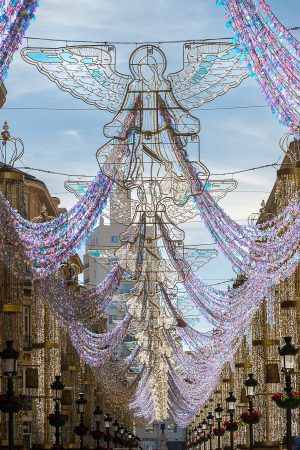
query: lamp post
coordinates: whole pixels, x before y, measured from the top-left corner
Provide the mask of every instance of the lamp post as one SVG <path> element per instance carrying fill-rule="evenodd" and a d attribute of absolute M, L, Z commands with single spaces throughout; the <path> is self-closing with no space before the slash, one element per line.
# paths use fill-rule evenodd
<path fill-rule="evenodd" d="M 114 420 L 112 424 L 112 425 L 114 432 L 115 443 L 118 443 L 118 438 L 119 424 L 117 420 L 118 419 L 114 419 Z"/>
<path fill-rule="evenodd" d="M 123 441 L 124 429 L 124 425 L 121 423 L 119 427 L 119 431 L 121 436 L 120 442 L 121 440 L 121 446 L 125 445 L 124 444 Z"/>
<path fill-rule="evenodd" d="M 205 438 L 206 436 L 206 432 L 208 424 L 207 423 L 205 419 L 206 418 L 204 418 L 201 424 L 202 425 L 203 435 Z M 206 450 L 206 440 L 204 440 L 204 450 Z"/>
<path fill-rule="evenodd" d="M 294 371 L 296 362 L 296 356 L 300 348 L 295 348 L 292 342 L 292 337 L 284 337 L 285 344 L 278 349 L 281 361 L 281 370 L 285 376 L 285 386 L 284 390 L 288 396 L 292 394 L 292 379 L 291 375 Z M 286 440 L 287 450 L 292 450 L 292 429 L 291 408 L 286 408 L 286 424 L 287 428 L 286 433 Z"/>
<path fill-rule="evenodd" d="M 233 428 L 234 416 L 236 399 L 233 395 L 233 392 L 229 392 L 229 396 L 226 398 L 227 412 L 229 413 L 230 417 L 231 428 L 230 429 L 230 446 L 231 450 L 235 449 L 234 448 Z"/>
<path fill-rule="evenodd" d="M 220 403 L 218 403 L 217 406 L 214 411 L 215 411 L 215 418 L 218 424 L 218 450 L 221 450 L 221 428 L 222 414 L 223 410 Z"/>
<path fill-rule="evenodd" d="M 93 412 L 94 419 L 96 426 L 96 437 L 97 435 L 96 442 L 96 449 L 99 450 L 100 432 L 100 423 L 101 419 L 102 411 L 99 406 L 96 406 L 96 407 Z"/>
<path fill-rule="evenodd" d="M 83 444 L 83 440 L 86 433 L 84 433 L 84 415 L 86 408 L 87 401 L 84 397 L 84 393 L 81 393 L 80 392 L 79 397 L 76 402 L 77 404 L 77 411 L 80 416 L 80 426 L 82 430 L 82 431 L 80 434 L 80 449 L 82 449 L 84 448 Z"/>
<path fill-rule="evenodd" d="M 210 443 L 210 449 L 208 450 L 212 450 L 212 431 L 214 423 L 214 415 L 213 417 L 212 412 L 209 412 L 208 416 L 207 417 L 207 423 L 209 427 L 210 433 L 210 439 L 209 437 Z"/>
<path fill-rule="evenodd" d="M 246 396 L 249 400 L 249 408 L 248 410 L 250 414 L 254 412 L 253 404 L 253 400 L 255 396 L 257 384 L 258 384 L 257 380 L 254 379 L 253 374 L 249 374 L 247 379 L 244 383 L 244 384 L 246 388 Z M 250 446 L 250 450 L 253 450 L 254 445 L 253 428 L 253 424 L 249 423 Z"/>
<path fill-rule="evenodd" d="M 188 448 L 190 448 L 192 443 L 192 432 L 190 428 L 188 431 Z"/>
<path fill-rule="evenodd" d="M 194 427 L 192 431 L 193 436 L 193 450 L 196 450 L 194 449 L 195 445 L 194 445 L 195 443 L 197 447 L 196 441 L 197 439 L 198 431 L 196 427 Z"/>
<path fill-rule="evenodd" d="M 104 423 L 106 430 L 106 435 L 107 449 L 109 449 L 110 438 L 109 437 L 109 431 L 111 424 L 113 420 L 110 415 L 111 414 L 106 414 L 108 415 L 104 416 Z"/>
<path fill-rule="evenodd" d="M 6 347 L 0 354 L 3 364 L 3 374 L 7 379 L 7 388 L 6 395 L 10 398 L 14 397 L 13 382 L 13 377 L 17 375 L 17 361 L 19 357 L 19 352 L 14 349 L 12 340 L 8 340 L 6 343 Z M 9 450 L 13 450 L 13 416 L 14 412 L 10 411 L 8 414 L 8 446 Z"/>
<path fill-rule="evenodd" d="M 130 450 L 132 447 L 132 440 L 133 434 L 129 429 L 128 432 L 128 446 Z"/>
<path fill-rule="evenodd" d="M 55 444 L 56 448 L 60 448 L 60 427 L 59 423 L 60 413 L 60 403 L 62 398 L 62 394 L 65 386 L 62 382 L 61 380 L 61 376 L 57 375 L 55 378 L 55 381 L 51 384 L 51 388 L 53 395 L 53 401 L 55 402 L 54 415 L 56 416 L 55 427 Z"/>
<path fill-rule="evenodd" d="M 196 428 L 197 429 L 196 438 L 196 446 L 198 446 L 200 442 L 200 447 L 201 450 L 202 441 L 201 443 L 202 431 L 202 426 L 200 422 Z"/>

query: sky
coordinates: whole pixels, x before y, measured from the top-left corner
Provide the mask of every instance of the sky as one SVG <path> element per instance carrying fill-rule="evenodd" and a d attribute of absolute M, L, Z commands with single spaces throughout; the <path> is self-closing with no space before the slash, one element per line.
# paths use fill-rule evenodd
<path fill-rule="evenodd" d="M 35 19 L 28 31 L 28 37 L 61 39 L 65 42 L 48 42 L 24 38 L 23 45 L 43 47 L 60 47 L 72 40 L 127 42 L 148 42 L 170 40 L 187 40 L 230 36 L 230 31 L 226 29 L 223 8 L 217 8 L 214 0 L 63 0 L 41 0 Z M 17 54 L 10 68 L 9 75 L 5 83 L 8 92 L 6 105 L 0 112 L 0 122 L 8 121 L 13 135 L 22 139 L 25 146 L 25 153 L 19 166 L 24 166 L 73 174 L 95 175 L 98 169 L 95 153 L 105 141 L 102 131 L 103 126 L 112 120 L 113 114 L 95 109 L 90 111 L 59 111 L 54 108 L 84 108 L 89 106 L 62 91 Z M 263 98 L 254 80 L 248 79 L 224 96 L 204 105 L 202 109 L 193 112 L 201 121 L 201 158 L 212 173 L 229 172 L 273 163 L 282 160 L 282 152 L 279 147 L 279 139 L 288 130 L 279 124 L 268 107 L 235 109 L 231 107 L 265 106 Z M 241 223 L 246 223 L 250 214 L 259 210 L 261 201 L 267 198 L 276 178 L 276 169 L 270 168 L 243 173 L 235 176 L 239 184 L 236 190 L 220 202 L 229 215 Z M 300 9 L 299 0 L 270 0 L 269 4 L 277 16 L 286 27 L 300 26 Z M 70 208 L 76 199 L 64 189 L 65 176 L 52 175 L 39 172 L 31 172 L 47 184 L 51 194 L 61 198 L 61 206 Z M 215 261 L 208 264 L 200 273 L 202 278 L 210 284 L 217 283 L 232 278 L 232 273 L 229 263 L 219 256 Z M 182 67 L 182 43 L 161 45 L 168 58 L 168 72 L 174 72 Z M 194 221 L 185 227 L 187 244 L 196 244 L 212 241 L 199 222 Z M 117 69 L 124 74 L 129 72 L 128 59 L 136 44 L 117 46 Z M 25 108 L 49 108 L 53 110 L 34 110 Z M 300 39 L 300 31 L 295 31 L 295 36 Z"/>

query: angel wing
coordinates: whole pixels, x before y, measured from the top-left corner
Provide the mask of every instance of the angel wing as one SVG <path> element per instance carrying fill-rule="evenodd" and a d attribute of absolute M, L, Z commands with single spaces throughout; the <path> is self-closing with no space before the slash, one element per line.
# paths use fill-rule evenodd
<path fill-rule="evenodd" d="M 175 73 L 169 75 L 168 78 L 172 85 L 174 95 L 181 106 L 188 110 L 199 107 L 205 103 L 211 101 L 217 97 L 225 94 L 228 90 L 237 86 L 248 76 L 248 71 L 244 62 L 240 60 L 240 53 L 235 45 L 226 43 L 208 43 L 187 42 L 184 46 L 184 65 L 183 69 Z"/>
<path fill-rule="evenodd" d="M 124 99 L 128 86 L 132 79 L 130 76 L 124 75 L 116 71 L 115 66 L 115 46 L 104 46 L 90 47 L 86 46 L 68 47 L 54 49 L 36 48 L 24 48 L 21 53 L 23 59 L 27 62 L 36 66 L 39 71 L 47 76 L 50 80 L 55 82 L 59 88 L 82 100 L 91 105 L 93 105 L 100 109 L 105 109 L 111 112 L 115 112 L 119 111 Z"/>

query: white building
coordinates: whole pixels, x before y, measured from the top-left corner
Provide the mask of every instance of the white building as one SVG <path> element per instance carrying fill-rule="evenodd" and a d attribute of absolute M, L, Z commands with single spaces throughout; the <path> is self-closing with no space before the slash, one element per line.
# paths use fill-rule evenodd
<path fill-rule="evenodd" d="M 118 249 L 121 245 L 120 240 L 120 235 L 126 230 L 126 226 L 117 222 L 117 209 L 116 207 L 117 197 L 112 194 L 109 210 L 109 219 L 105 219 L 101 217 L 99 225 L 94 229 L 86 243 L 86 252 L 83 258 L 84 266 L 84 285 L 88 288 L 93 288 L 103 281 L 107 275 L 111 267 L 117 263 L 113 256 L 114 249 Z M 118 306 L 117 302 L 112 302 L 107 308 L 104 315 L 107 321 L 107 330 L 109 331 L 114 328 L 117 322 L 123 319 L 124 313 Z M 117 293 L 128 293 L 133 286 L 131 281 L 122 280 Z M 128 345 L 124 345 L 119 354 L 120 357 L 125 357 L 130 353 L 127 349 L 133 339 L 129 336 L 126 336 L 125 341 Z M 130 217 L 130 199 L 126 198 L 126 195 L 122 195 L 123 202 L 128 203 L 128 208 L 123 208 Z M 95 256 L 100 255 L 108 255 L 106 264 L 99 263 L 100 259 L 105 261 L 105 258 Z M 120 194 L 118 189 L 116 195 Z"/>

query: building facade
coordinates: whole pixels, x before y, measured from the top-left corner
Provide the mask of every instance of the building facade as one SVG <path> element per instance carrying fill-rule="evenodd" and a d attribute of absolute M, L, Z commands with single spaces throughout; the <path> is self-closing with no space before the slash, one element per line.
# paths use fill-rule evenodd
<path fill-rule="evenodd" d="M 106 412 L 113 413 L 109 399 L 107 399 L 95 372 L 83 363 L 72 345 L 66 332 L 54 318 L 43 298 L 38 295 L 37 282 L 25 268 L 21 275 L 16 273 L 7 260 L 0 263 L 0 350 L 4 349 L 6 340 L 14 340 L 14 346 L 20 353 L 18 375 L 14 381 L 15 394 L 25 396 L 27 407 L 23 411 L 15 415 L 14 437 L 16 446 L 30 448 L 35 447 L 51 449 L 54 441 L 54 428 L 49 426 L 48 415 L 54 412 L 54 403 L 52 397 L 51 387 L 56 375 L 61 375 L 65 386 L 62 399 L 62 413 L 68 416 L 67 424 L 62 428 L 62 442 L 65 448 L 78 448 L 79 438 L 74 435 L 74 427 L 80 423 L 76 408 L 76 400 L 82 391 L 87 399 L 87 407 L 85 415 L 85 424 L 91 430 L 96 429 L 92 413 L 96 405 L 104 406 Z M 36 178 L 11 166 L 1 163 L 0 168 L 0 191 L 23 217 L 36 222 L 44 222 L 58 216 L 62 211 L 59 207 L 59 199 L 50 195 L 45 184 Z M 73 256 L 63 269 L 66 286 L 72 290 L 82 289 L 78 284 L 78 274 L 84 270 L 79 256 Z M 0 412 L 0 446 L 4 447 L 8 445 L 7 436 L 7 415 Z M 6 393 L 6 381 L 0 377 L 0 393 Z M 99 318 L 98 328 L 100 332 L 106 331 L 106 324 Z M 94 442 L 90 434 L 85 443 L 93 446 Z M 100 427 L 104 429 L 103 422 Z"/>
<path fill-rule="evenodd" d="M 258 382 L 257 393 L 254 400 L 254 406 L 262 415 L 258 424 L 253 426 L 255 444 L 257 448 L 280 448 L 285 439 L 286 431 L 286 412 L 277 406 L 271 398 L 272 394 L 283 391 L 284 385 L 284 377 L 281 371 L 278 347 L 284 344 L 283 338 L 291 335 L 294 346 L 300 348 L 300 268 L 293 274 L 271 290 L 271 298 L 264 301 L 259 310 L 255 315 L 249 334 L 244 339 L 234 356 L 233 365 L 226 364 L 223 370 L 219 385 L 214 394 L 203 410 L 198 413 L 190 427 L 191 429 L 207 416 L 209 411 L 213 413 L 217 403 L 221 403 L 226 415 L 226 399 L 231 390 L 237 399 L 236 406 L 236 418 L 248 408 L 244 382 L 252 372 Z M 292 141 L 285 150 L 286 154 L 281 167 L 277 173 L 277 179 L 266 205 L 261 209 L 259 221 L 264 222 L 279 214 L 294 197 L 300 188 L 300 141 Z M 249 448 L 249 436 L 248 427 L 241 426 L 235 436 L 235 444 L 240 448 Z M 300 436 L 300 412 L 298 408 L 292 412 L 292 436 Z M 292 377 L 293 390 L 300 391 L 300 358 L 298 353 L 296 367 Z M 223 446 L 230 445 L 230 436 L 228 432 L 223 439 Z M 236 287 L 244 281 L 241 276 L 236 283 Z"/>

